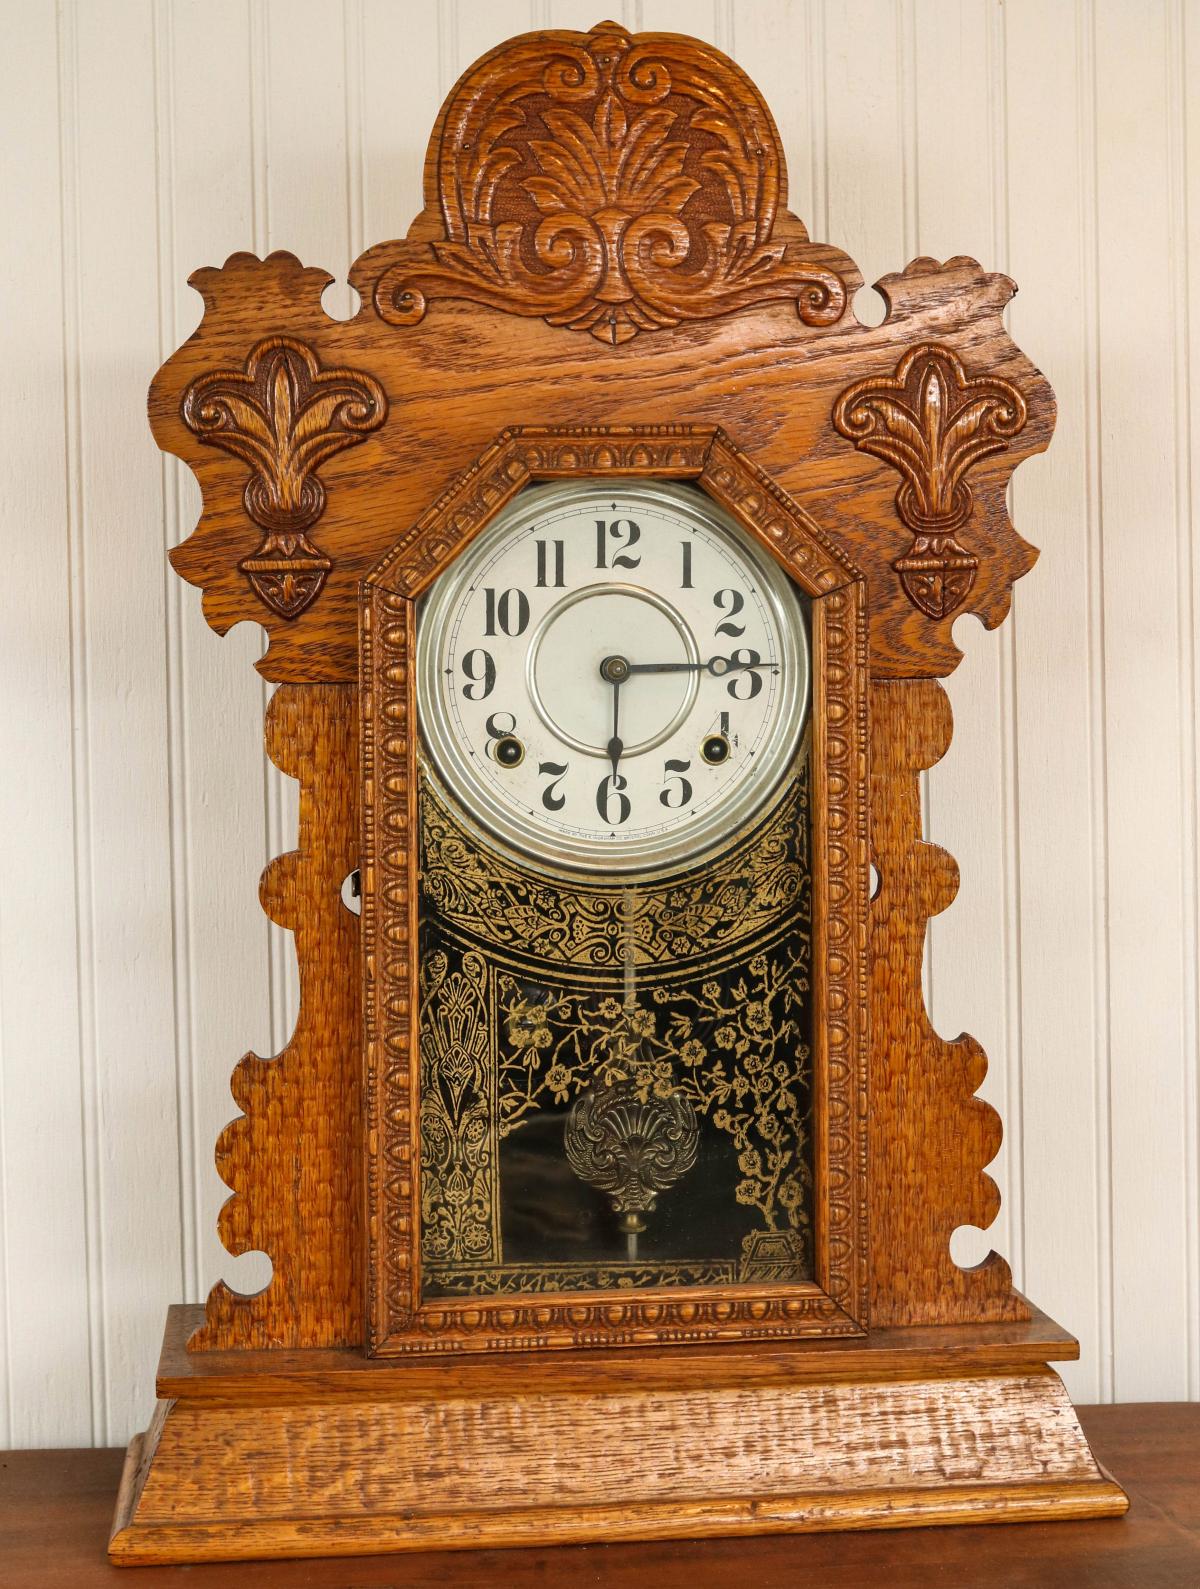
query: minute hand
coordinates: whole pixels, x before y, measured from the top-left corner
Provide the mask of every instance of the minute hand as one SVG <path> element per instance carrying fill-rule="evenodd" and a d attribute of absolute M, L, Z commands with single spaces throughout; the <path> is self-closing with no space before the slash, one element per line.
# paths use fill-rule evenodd
<path fill-rule="evenodd" d="M 731 671 L 765 667 L 778 668 L 779 664 L 775 661 L 758 659 L 752 662 L 734 662 L 730 657 L 716 656 L 705 662 L 689 663 L 630 664 L 628 670 L 629 675 L 640 673 L 668 673 L 688 671 L 707 671 L 716 676 L 722 676 Z"/>

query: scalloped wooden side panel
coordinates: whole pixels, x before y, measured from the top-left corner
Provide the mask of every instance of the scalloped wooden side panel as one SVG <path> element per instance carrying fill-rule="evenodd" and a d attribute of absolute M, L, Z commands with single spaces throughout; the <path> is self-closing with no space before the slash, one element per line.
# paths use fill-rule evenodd
<path fill-rule="evenodd" d="M 872 855 L 880 880 L 870 911 L 871 1118 L 886 1128 L 870 1132 L 871 1320 L 874 1326 L 1030 1319 L 1032 1311 L 1013 1287 L 1008 1263 L 994 1251 L 974 1269 L 961 1269 L 952 1259 L 948 1242 L 955 1227 L 966 1222 L 986 1229 L 999 1212 L 999 1190 L 983 1168 L 995 1157 L 1002 1135 L 1000 1116 L 974 1094 L 987 1071 L 987 1057 L 969 1035 L 947 1042 L 932 1027 L 923 1001 L 922 966 L 927 921 L 950 905 L 958 888 L 958 868 L 950 854 L 921 838 L 920 773 L 940 760 L 950 743 L 953 724 L 949 699 L 936 681 L 877 682 L 872 689 Z"/>
<path fill-rule="evenodd" d="M 247 1297 L 218 1282 L 208 1297 L 205 1323 L 188 1344 L 193 1349 L 337 1346 L 362 1341 L 362 1248 L 359 922 L 341 901 L 342 883 L 358 862 L 358 718 L 355 686 L 282 686 L 271 700 L 266 723 L 266 746 L 274 765 L 300 781 L 299 848 L 273 859 L 262 875 L 259 897 L 270 920 L 295 932 L 301 996 L 297 1025 L 288 1044 L 276 1058 L 243 1057 L 230 1079 L 234 1098 L 244 1112 L 220 1133 L 216 1165 L 233 1194 L 220 1211 L 219 1232 L 230 1253 L 265 1250 L 275 1266 L 265 1289 Z"/>

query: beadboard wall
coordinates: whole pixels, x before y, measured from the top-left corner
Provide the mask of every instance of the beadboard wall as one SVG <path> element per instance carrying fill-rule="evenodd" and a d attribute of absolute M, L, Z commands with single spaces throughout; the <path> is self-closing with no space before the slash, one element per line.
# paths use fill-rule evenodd
<path fill-rule="evenodd" d="M 240 248 L 289 248 L 340 277 L 365 244 L 402 233 L 417 208 L 425 138 L 444 92 L 479 52 L 531 26 L 590 27 L 602 0 L 1 0 L 0 179 L 0 545 L 0 1445 L 114 1444 L 146 1424 L 166 1304 L 201 1299 L 218 1274 L 253 1289 L 266 1275 L 261 1254 L 230 1260 L 217 1243 L 213 1138 L 233 1111 L 227 1075 L 243 1051 L 277 1051 L 295 1011 L 290 941 L 259 913 L 256 874 L 293 832 L 292 786 L 263 765 L 257 631 L 246 625 L 219 641 L 164 558 L 199 510 L 192 477 L 153 448 L 143 413 L 153 370 L 200 319 L 187 274 Z M 1200 306 L 1200 100 L 1200 2 L 1149 0 L 617 0 L 612 13 L 629 27 L 699 33 L 735 56 L 767 94 L 789 154 L 792 209 L 856 258 L 869 282 L 919 254 L 969 253 L 1020 281 L 1011 329 L 1058 390 L 1061 419 L 1052 452 L 1017 471 L 1013 515 L 1043 555 L 998 635 L 965 618 L 955 632 L 966 658 L 949 684 L 959 725 L 949 757 L 928 778 L 928 831 L 960 859 L 963 889 L 932 931 L 928 975 L 936 1026 L 976 1034 L 992 1058 L 984 1092 L 1003 1110 L 1007 1138 L 994 1168 L 1006 1200 L 993 1231 L 957 1233 L 955 1255 L 972 1260 L 993 1244 L 1011 1259 L 1018 1284 L 1082 1341 L 1069 1389 L 1085 1401 L 1200 1397 L 1200 1194 L 1197 1183 L 1197 667 Z M 865 288 L 857 312 L 877 320 L 881 301 Z M 335 286 L 326 304 L 348 314 L 350 291 Z"/>

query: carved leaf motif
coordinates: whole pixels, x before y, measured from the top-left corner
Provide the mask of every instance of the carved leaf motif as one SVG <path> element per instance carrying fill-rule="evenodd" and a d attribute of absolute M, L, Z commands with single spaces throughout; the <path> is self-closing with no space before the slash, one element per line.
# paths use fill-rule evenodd
<path fill-rule="evenodd" d="M 346 369 L 322 370 L 316 353 L 306 344 L 283 336 L 261 340 L 251 349 L 242 370 L 219 370 L 198 378 L 185 391 L 181 407 L 183 421 L 199 439 L 247 462 L 252 470 L 242 498 L 249 517 L 267 533 L 255 554 L 238 565 L 262 600 L 283 617 L 293 618 L 317 598 L 331 565 L 304 533 L 314 525 L 325 508 L 325 489 L 315 472 L 321 463 L 342 449 L 359 443 L 384 422 L 387 404 L 382 388 L 370 375 Z"/>
<path fill-rule="evenodd" d="M 770 243 L 781 181 L 778 143 L 760 101 L 731 63 L 712 50 L 667 36 L 634 37 L 610 23 L 567 42 L 557 35 L 551 61 L 518 39 L 466 78 L 446 110 L 438 180 L 447 240 L 433 244 L 429 266 L 396 265 L 384 271 L 375 286 L 375 308 L 389 324 L 410 325 L 424 317 L 428 296 L 441 293 L 582 330 L 615 344 L 640 332 L 791 297 L 804 323 L 823 326 L 839 319 L 846 305 L 846 288 L 834 272 L 801 260 L 788 245 Z"/>
<path fill-rule="evenodd" d="M 943 618 L 961 606 L 971 591 L 979 560 L 953 537 L 973 512 L 973 495 L 965 475 L 981 458 L 1005 448 L 1027 423 L 1027 403 L 1014 385 L 995 376 L 970 378 L 953 350 L 936 344 L 920 344 L 906 352 L 892 376 L 867 378 L 852 385 L 839 398 L 833 410 L 834 426 L 860 450 L 879 457 L 904 477 L 895 502 L 900 519 L 915 536 L 910 550 L 893 564 L 911 601 L 932 618 Z"/>

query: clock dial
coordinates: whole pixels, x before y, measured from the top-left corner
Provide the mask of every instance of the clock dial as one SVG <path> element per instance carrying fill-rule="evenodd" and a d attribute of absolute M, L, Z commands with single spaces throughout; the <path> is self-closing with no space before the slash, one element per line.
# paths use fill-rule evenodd
<path fill-rule="evenodd" d="M 525 491 L 437 582 L 423 603 L 418 630 L 419 702 L 426 743 L 444 782 L 484 830 L 546 866 L 637 872 L 690 860 L 732 840 L 747 820 L 770 800 L 795 755 L 808 695 L 808 646 L 800 599 L 781 569 L 704 495 L 691 486 L 572 482 Z"/>

